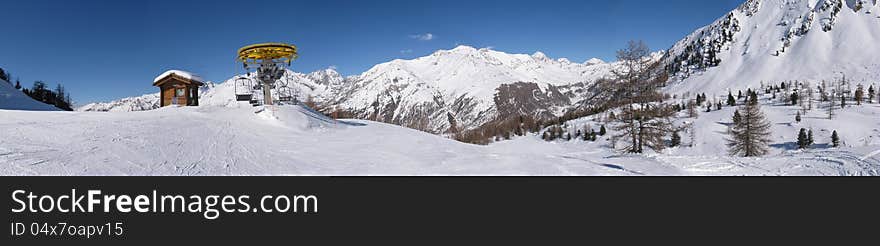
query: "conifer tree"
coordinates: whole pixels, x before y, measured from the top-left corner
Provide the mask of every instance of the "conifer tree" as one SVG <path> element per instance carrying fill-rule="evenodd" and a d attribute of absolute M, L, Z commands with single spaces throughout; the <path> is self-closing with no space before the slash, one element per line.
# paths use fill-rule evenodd
<path fill-rule="evenodd" d="M 730 92 L 729 92 L 728 96 L 727 101 L 728 106 L 735 106 L 736 104 L 736 100 Z"/>
<path fill-rule="evenodd" d="M 799 96 L 797 92 L 793 92 L 790 97 L 791 105 L 797 105 L 798 103 Z"/>
<path fill-rule="evenodd" d="M 762 156 L 768 153 L 768 145 L 770 142 L 770 128 L 771 124 L 767 120 L 758 103 L 757 95 L 753 92 L 750 96 L 749 102 L 736 111 L 734 115 L 734 124 L 729 127 L 727 143 L 731 155 L 738 155 L 746 157 Z"/>
<path fill-rule="evenodd" d="M 854 95 L 854 100 L 856 101 L 856 105 L 861 105 L 861 103 L 864 97 L 864 92 L 863 87 L 860 83 L 857 87 L 857 88 Z"/>
<path fill-rule="evenodd" d="M 800 120 L 802 120 L 800 111 L 797 111 L 795 118 L 795 121 L 799 123 L 802 121 Z"/>
<path fill-rule="evenodd" d="M 812 129 L 809 129 L 807 138 L 808 146 L 811 146 L 815 144 L 813 136 L 813 132 Z"/>
<path fill-rule="evenodd" d="M 617 51 L 618 67 L 612 70 L 613 77 L 611 86 L 600 86 L 608 89 L 610 93 L 615 95 L 616 102 L 623 106 L 618 117 L 618 125 L 614 127 L 615 133 L 614 139 L 624 140 L 625 146 L 620 150 L 632 153 L 643 153 L 645 147 L 657 150 L 663 149 L 667 145 L 664 140 L 669 133 L 672 123 L 671 118 L 674 113 L 671 106 L 664 104 L 653 104 L 662 100 L 663 96 L 658 90 L 665 82 L 667 77 L 662 73 L 662 69 L 655 69 L 662 64 L 651 59 L 646 59 L 650 54 L 650 50 L 642 41 L 631 41 L 626 48 Z"/>
<path fill-rule="evenodd" d="M 840 143 L 840 139 L 836 130 L 834 131 L 833 132 L 831 138 L 833 148 L 834 147 L 839 147 Z"/>
<path fill-rule="evenodd" d="M 868 89 L 868 103 L 870 103 L 872 102 L 875 95 L 875 90 L 873 86 L 874 85 L 870 85 Z"/>
<path fill-rule="evenodd" d="M 801 128 L 799 132 L 797 140 L 797 144 L 799 149 L 805 149 L 808 147 L 809 143 L 808 137 L 806 129 L 802 128 Z"/>
<path fill-rule="evenodd" d="M 829 101 L 829 105 L 827 108 L 828 118 L 829 120 L 833 119 L 835 115 L 835 111 L 836 107 L 835 102 L 837 100 L 827 100 Z"/>
<path fill-rule="evenodd" d="M 670 147 L 675 147 L 680 146 L 681 142 L 681 137 L 678 130 L 676 130 L 672 132 Z"/>
<path fill-rule="evenodd" d="M 605 136 L 607 133 L 605 126 L 606 125 L 602 125 L 600 128 L 599 133 L 600 136 Z"/>

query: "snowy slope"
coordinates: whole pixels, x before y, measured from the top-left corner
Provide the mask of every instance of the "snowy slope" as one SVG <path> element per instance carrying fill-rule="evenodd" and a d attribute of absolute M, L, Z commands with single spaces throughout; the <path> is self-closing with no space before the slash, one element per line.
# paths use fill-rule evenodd
<path fill-rule="evenodd" d="M 51 105 L 46 104 L 32 99 L 19 90 L 15 89 L 13 85 L 4 80 L 0 80 L 0 110 L 26 110 L 49 111 L 58 111 L 59 109 Z"/>
<path fill-rule="evenodd" d="M 860 125 L 842 132 L 844 140 L 850 146 L 839 149 L 819 149 L 803 152 L 778 149 L 765 158 L 732 158 L 715 152 L 719 142 L 714 139 L 718 120 L 730 112 L 709 114 L 700 118 L 700 141 L 709 141 L 693 149 L 675 149 L 666 153 L 647 155 L 621 155 L 609 148 L 604 140 L 596 143 L 577 141 L 547 143 L 533 135 L 486 146 L 470 145 L 423 132 L 388 124 L 358 120 L 335 121 L 300 106 L 280 106 L 259 111 L 247 104 L 237 103 L 223 107 L 170 107 L 142 112 L 58 112 L 0 111 L 0 128 L 13 130 L 0 131 L 0 175 L 876 175 L 880 174 L 880 160 L 877 155 L 878 123 Z M 873 106 L 868 110 L 853 110 L 840 113 L 841 117 L 854 120 L 876 116 L 880 108 Z M 771 114 L 778 123 L 789 116 L 789 110 L 783 107 Z M 857 131 L 873 129 L 868 146 L 862 144 Z M 791 136 L 790 126 L 775 126 L 780 136 Z M 177 134 L 154 134 L 173 127 Z M 816 138 L 821 145 L 827 135 L 821 132 Z M 827 128 L 831 124 L 816 124 L 813 129 Z M 787 143 L 791 140 L 779 139 L 774 143 Z"/>
<path fill-rule="evenodd" d="M 857 83 L 874 82 L 880 80 L 880 50 L 877 46 L 880 41 L 880 8 L 876 0 L 748 0 L 741 6 L 715 22 L 696 31 L 672 47 L 666 60 L 670 65 L 669 70 L 677 72 L 668 90 L 673 93 L 694 92 L 723 92 L 730 88 L 756 88 L 761 82 L 774 83 L 793 80 L 836 80 L 846 74 L 847 78 Z"/>

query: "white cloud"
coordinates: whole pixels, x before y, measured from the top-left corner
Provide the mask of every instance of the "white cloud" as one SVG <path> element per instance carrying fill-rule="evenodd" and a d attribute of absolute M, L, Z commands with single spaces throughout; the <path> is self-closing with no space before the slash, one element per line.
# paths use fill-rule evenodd
<path fill-rule="evenodd" d="M 429 41 L 434 39 L 435 37 L 436 36 L 431 33 L 427 33 L 423 34 L 409 35 L 410 38 L 422 41 Z"/>

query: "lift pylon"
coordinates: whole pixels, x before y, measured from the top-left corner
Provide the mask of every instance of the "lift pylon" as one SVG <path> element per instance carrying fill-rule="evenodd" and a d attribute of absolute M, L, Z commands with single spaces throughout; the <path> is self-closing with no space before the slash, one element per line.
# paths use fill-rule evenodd
<path fill-rule="evenodd" d="M 296 46 L 290 44 L 278 43 L 263 43 L 246 46 L 238 50 L 237 60 L 243 63 L 243 68 L 249 72 L 251 68 L 255 68 L 256 72 L 256 77 L 261 86 L 263 97 L 263 105 L 273 105 L 272 89 L 275 88 L 276 81 L 282 78 L 293 60 L 297 59 L 298 55 Z"/>

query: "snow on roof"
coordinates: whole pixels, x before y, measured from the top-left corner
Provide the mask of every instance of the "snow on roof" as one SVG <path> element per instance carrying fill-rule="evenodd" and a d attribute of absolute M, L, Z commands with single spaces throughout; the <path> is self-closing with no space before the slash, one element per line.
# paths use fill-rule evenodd
<path fill-rule="evenodd" d="M 203 78 L 193 73 L 185 71 L 179 70 L 168 70 L 160 75 L 154 79 L 154 83 L 158 82 L 159 80 L 168 76 L 172 74 L 191 80 L 200 82 L 204 82 Z"/>

